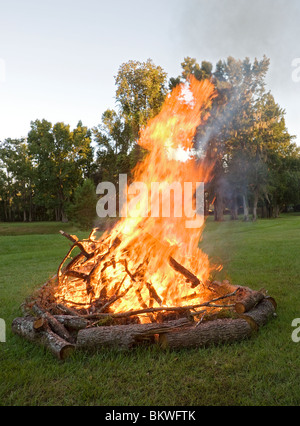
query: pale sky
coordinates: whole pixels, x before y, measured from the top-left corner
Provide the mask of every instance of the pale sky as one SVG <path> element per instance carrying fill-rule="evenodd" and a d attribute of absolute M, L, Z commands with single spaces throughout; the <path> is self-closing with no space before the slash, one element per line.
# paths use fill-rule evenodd
<path fill-rule="evenodd" d="M 166 71 L 169 78 L 178 76 L 181 72 L 180 64 L 186 56 L 195 57 L 198 61 L 209 60 L 215 65 L 217 61 L 230 55 L 242 59 L 246 56 L 261 58 L 264 53 L 272 60 L 268 80 L 268 87 L 275 96 L 275 100 L 287 111 L 286 119 L 289 132 L 297 135 L 300 146 L 300 123 L 298 116 L 300 85 L 292 80 L 292 61 L 300 55 L 300 0 L 108 0 L 0 0 L 0 139 L 25 137 L 30 129 L 30 121 L 44 118 L 53 123 L 61 121 L 74 127 L 80 119 L 88 128 L 98 125 L 105 109 L 115 107 L 115 91 L 114 78 L 121 64 L 130 60 L 146 61 L 149 57 Z"/>

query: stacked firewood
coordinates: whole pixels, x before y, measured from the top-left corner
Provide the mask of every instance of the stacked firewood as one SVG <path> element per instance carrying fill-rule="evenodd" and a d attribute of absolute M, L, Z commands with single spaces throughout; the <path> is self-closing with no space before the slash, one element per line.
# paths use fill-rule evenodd
<path fill-rule="evenodd" d="M 104 313 L 84 314 L 60 304 L 56 305 L 52 310 L 54 314 L 44 309 L 36 301 L 24 317 L 15 319 L 12 324 L 13 332 L 32 342 L 36 342 L 51 351 L 58 359 L 63 360 L 70 356 L 75 349 L 90 349 L 109 348 L 128 349 L 141 344 L 158 344 L 163 348 L 170 348 L 203 347 L 213 344 L 228 343 L 250 337 L 253 333 L 266 324 L 276 311 L 276 302 L 261 291 L 257 292 L 245 287 L 235 287 L 226 282 L 214 282 L 210 285 L 219 296 L 207 302 L 197 306 L 151 308 L 158 314 L 158 322 L 141 324 L 139 320 L 139 315 L 149 314 L 149 309 L 130 311 L 122 313 Z M 233 302 L 226 306 L 226 310 L 230 312 L 230 316 L 223 318 L 210 312 L 223 311 L 219 303 L 225 300 Z M 228 294 L 228 289 L 233 290 Z"/>
<path fill-rule="evenodd" d="M 87 240 L 79 241 L 77 237 L 61 231 L 62 235 L 72 242 L 72 246 L 60 265 L 57 274 L 23 304 L 24 317 L 16 318 L 12 324 L 13 332 L 30 341 L 38 343 L 48 349 L 59 359 L 66 359 L 75 349 L 89 348 L 116 347 L 120 349 L 127 349 L 137 345 L 158 343 L 165 348 L 195 347 L 234 341 L 249 337 L 253 332 L 266 323 L 276 310 L 276 302 L 263 291 L 254 291 L 249 288 L 231 285 L 228 281 L 218 282 L 214 281 L 205 283 L 205 294 L 210 295 L 205 302 L 200 303 L 198 288 L 204 285 L 195 275 L 171 256 L 168 257 L 169 265 L 193 289 L 198 290 L 188 296 L 180 298 L 177 306 L 166 305 L 153 286 L 145 278 L 144 272 L 146 261 L 142 261 L 135 272 L 130 271 L 125 257 L 123 264 L 124 280 L 115 287 L 112 295 L 104 291 L 109 278 L 104 273 L 110 265 L 115 267 L 115 250 L 121 243 L 120 237 L 116 237 L 97 240 L 93 238 L 94 230 Z M 67 287 L 70 283 L 83 286 L 85 295 L 89 296 L 88 302 L 80 303 L 71 302 L 55 296 L 55 291 L 63 284 Z M 140 307 L 120 312 L 113 309 L 115 303 L 125 297 L 133 289 Z M 96 296 L 92 284 L 97 274 L 101 277 L 102 291 Z M 147 303 L 141 296 L 141 285 L 149 291 L 149 297 Z M 66 262 L 75 248 L 79 248 L 79 253 L 65 266 Z M 128 282 L 127 288 L 122 287 L 126 277 Z M 192 304 L 193 299 L 197 299 L 198 303 Z"/>

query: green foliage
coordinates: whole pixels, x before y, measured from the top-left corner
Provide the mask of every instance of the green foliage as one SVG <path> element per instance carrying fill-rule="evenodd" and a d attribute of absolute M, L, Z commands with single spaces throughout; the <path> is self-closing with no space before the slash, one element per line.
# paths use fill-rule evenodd
<path fill-rule="evenodd" d="M 144 125 L 160 111 L 167 92 L 166 87 L 166 74 L 161 67 L 157 66 L 150 59 L 143 63 L 136 61 L 131 61 L 122 64 L 115 79 L 116 85 L 116 100 L 118 108 L 118 112 L 111 109 L 106 110 L 103 114 L 101 124 L 93 130 L 94 137 L 98 147 L 96 163 L 97 165 L 97 171 L 94 176 L 97 182 L 104 181 L 108 181 L 117 185 L 119 174 L 126 174 L 130 177 L 132 169 L 143 157 L 144 151 L 137 143 L 140 130 Z"/>
<path fill-rule="evenodd" d="M 93 181 L 90 179 L 86 179 L 81 185 L 77 187 L 74 193 L 74 201 L 69 205 L 67 210 L 70 220 L 78 224 L 80 228 L 84 230 L 88 230 L 92 228 L 95 222 L 96 216 L 96 207 L 97 201 L 96 188 Z"/>
<path fill-rule="evenodd" d="M 31 130 L 28 135 L 28 149 L 31 156 L 34 169 L 35 193 L 37 203 L 46 210 L 54 210 L 56 220 L 67 220 L 66 211 L 67 204 L 71 201 L 74 190 L 81 182 L 83 178 L 91 173 L 91 164 L 93 156 L 93 151 L 91 145 L 91 132 L 79 122 L 76 129 L 71 131 L 69 126 L 62 123 L 57 123 L 53 125 L 45 120 L 37 120 L 31 123 Z"/>
<path fill-rule="evenodd" d="M 289 203 L 293 205 L 296 201 L 295 197 L 288 198 L 287 194 L 293 195 L 289 191 L 285 191 L 285 197 L 274 197 L 273 184 L 277 189 L 285 185 L 283 179 L 279 184 L 280 176 L 276 176 L 277 162 L 286 159 L 286 164 L 289 164 L 288 158 L 292 155 L 297 155 L 295 146 L 292 142 L 293 138 L 287 131 L 284 117 L 285 113 L 275 101 L 271 93 L 265 91 L 265 80 L 270 61 L 264 56 L 260 62 L 256 58 L 252 64 L 248 57 L 242 61 L 230 57 L 225 61 L 219 61 L 212 76 L 218 95 L 214 102 L 207 125 L 200 129 L 197 136 L 198 144 L 204 145 L 208 157 L 212 158 L 215 163 L 214 179 L 211 183 L 211 198 L 216 197 L 215 210 L 216 220 L 224 220 L 223 211 L 226 205 L 237 206 L 237 197 L 244 200 L 245 221 L 249 219 L 248 203 L 252 205 L 254 221 L 257 217 L 257 207 L 260 200 L 276 213 Z M 193 61 L 189 60 L 188 64 L 195 66 Z M 236 218 L 236 214 L 232 213 L 232 217 Z"/>
<path fill-rule="evenodd" d="M 156 66 L 150 58 L 147 61 L 142 63 L 138 61 L 130 61 L 121 65 L 115 78 L 116 86 L 116 101 L 119 106 L 122 117 L 126 119 L 130 124 L 134 140 L 138 139 L 140 128 L 144 125 L 159 112 L 167 93 L 166 88 L 166 79 L 167 75 L 160 66 Z"/>
<path fill-rule="evenodd" d="M 97 184 L 102 181 L 112 182 L 118 187 L 119 174 L 127 174 L 129 179 L 136 164 L 143 159 L 145 152 L 138 144 L 139 133 L 149 120 L 159 113 L 168 91 L 167 86 L 167 74 L 150 59 L 145 62 L 131 60 L 121 65 L 115 78 L 116 90 L 116 109 L 107 109 L 102 115 L 100 124 L 90 130 L 79 121 L 75 129 L 71 130 L 69 125 L 62 123 L 53 124 L 44 119 L 33 121 L 27 139 L 8 139 L 0 143 L 0 220 L 11 221 L 54 220 L 67 222 L 70 211 L 68 207 L 74 202 L 75 189 L 81 186 L 85 179 L 90 178 Z M 238 205 L 244 204 L 245 219 L 249 218 L 248 205 L 253 212 L 253 218 L 257 219 L 257 208 L 267 209 L 270 216 L 277 216 L 281 210 L 299 203 L 299 151 L 286 127 L 285 112 L 276 102 L 272 94 L 265 89 L 265 80 L 271 60 L 265 56 L 260 60 L 256 59 L 251 62 L 249 58 L 239 60 L 232 57 L 218 61 L 215 67 L 208 61 L 198 62 L 196 58 L 184 57 L 181 76 L 169 78 L 169 90 L 182 83 L 187 82 L 192 73 L 198 80 L 209 79 L 215 86 L 217 95 L 210 110 L 210 116 L 205 125 L 198 128 L 194 146 L 201 156 L 206 155 L 206 160 L 214 163 L 214 177 L 208 186 L 211 201 L 215 199 L 215 219 L 224 220 L 223 212 L 225 207 L 231 208 L 233 218 L 237 218 Z"/>

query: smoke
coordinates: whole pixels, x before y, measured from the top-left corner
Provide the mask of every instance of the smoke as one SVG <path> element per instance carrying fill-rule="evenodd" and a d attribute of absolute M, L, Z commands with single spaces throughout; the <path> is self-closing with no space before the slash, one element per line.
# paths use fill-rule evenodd
<path fill-rule="evenodd" d="M 184 15 L 186 40 L 187 44 L 198 45 L 205 56 L 215 55 L 221 58 L 235 55 L 241 58 L 247 56 L 254 57 L 266 54 L 279 59 L 288 53 L 293 55 L 297 54 L 297 45 L 300 34 L 299 18 L 300 14 L 300 5 L 298 0 L 188 0 L 186 11 Z"/>
<path fill-rule="evenodd" d="M 298 122 L 298 102 L 300 91 L 300 83 L 295 83 L 292 78 L 292 61 L 300 57 L 299 41 L 300 37 L 300 0 L 188 0 L 185 4 L 185 9 L 183 15 L 181 38 L 182 48 L 186 56 L 196 57 L 198 61 L 209 60 L 215 65 L 218 60 L 225 60 L 229 55 L 241 60 L 248 56 L 251 60 L 255 58 L 262 59 L 264 53 L 271 61 L 270 70 L 267 77 L 267 88 L 271 90 L 276 99 L 287 112 L 287 120 L 291 127 L 291 133 L 298 133 L 300 143 L 300 126 Z"/>
<path fill-rule="evenodd" d="M 229 100 L 225 105 L 222 113 L 216 113 L 218 106 L 214 106 L 210 112 L 210 114 L 213 118 L 210 124 L 205 126 L 204 129 L 205 129 L 204 133 L 198 134 L 195 141 L 195 145 L 196 155 L 200 158 L 204 158 L 206 154 L 207 146 L 208 142 L 212 139 L 219 135 L 224 127 L 230 123 L 241 106 L 240 96 L 240 92 L 238 88 L 235 88 L 232 93 Z"/>

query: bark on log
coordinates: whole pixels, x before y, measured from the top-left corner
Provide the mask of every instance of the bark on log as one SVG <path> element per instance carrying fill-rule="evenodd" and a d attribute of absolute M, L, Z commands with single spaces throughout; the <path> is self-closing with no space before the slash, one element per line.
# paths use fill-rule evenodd
<path fill-rule="evenodd" d="M 224 282 L 214 281 L 208 285 L 209 289 L 215 292 L 220 296 L 225 295 L 229 293 L 235 292 L 240 289 L 244 289 L 244 287 L 241 287 L 233 285 L 227 280 L 222 281 Z"/>
<path fill-rule="evenodd" d="M 260 302 L 265 298 L 264 294 L 260 292 L 254 291 L 253 291 L 242 300 L 238 301 L 235 305 L 235 311 L 239 314 L 243 314 L 249 311 L 253 308 Z"/>
<path fill-rule="evenodd" d="M 254 320 L 258 327 L 261 327 L 265 325 L 274 314 L 276 310 L 276 309 L 273 302 L 274 299 L 268 298 L 264 298 L 255 308 L 248 312 L 242 315 L 241 314 L 241 318 L 247 319 L 248 318 Z"/>
<path fill-rule="evenodd" d="M 251 336 L 253 330 L 250 324 L 245 319 L 219 319 L 221 320 L 210 321 L 203 323 L 199 326 L 195 327 L 195 326 L 169 332 L 162 332 L 159 337 L 159 342 L 162 348 L 169 348 L 174 349 L 185 348 L 206 347 L 210 345 L 215 345 L 234 342 L 245 339 Z"/>
<path fill-rule="evenodd" d="M 122 349 L 128 349 L 150 336 L 153 336 L 169 329 L 175 329 L 191 323 L 190 321 L 183 317 L 182 319 L 162 324 L 138 324 L 114 326 L 105 326 L 86 329 L 79 331 L 77 339 L 77 348 L 94 349 L 108 347 Z"/>
<path fill-rule="evenodd" d="M 23 317 L 14 319 L 12 325 L 12 332 L 22 337 L 31 342 L 38 343 L 44 347 L 50 350 L 53 355 L 60 360 L 65 360 L 75 350 L 75 346 L 66 341 L 59 336 L 52 332 L 50 328 L 46 325 L 43 330 L 37 330 L 33 327 L 37 319 L 33 317 Z"/>
<path fill-rule="evenodd" d="M 53 316 L 48 312 L 43 309 L 37 304 L 36 304 L 32 307 L 32 311 L 40 317 L 44 318 L 46 320 L 53 331 L 55 333 L 63 339 L 71 343 L 75 343 L 73 338 L 63 324 L 62 324 Z"/>
<path fill-rule="evenodd" d="M 79 316 L 61 315 L 54 315 L 54 317 L 59 323 L 63 325 L 69 330 L 79 330 L 84 329 L 88 326 L 89 322 L 83 318 L 77 317 Z"/>

